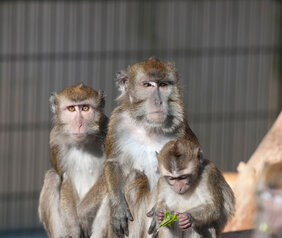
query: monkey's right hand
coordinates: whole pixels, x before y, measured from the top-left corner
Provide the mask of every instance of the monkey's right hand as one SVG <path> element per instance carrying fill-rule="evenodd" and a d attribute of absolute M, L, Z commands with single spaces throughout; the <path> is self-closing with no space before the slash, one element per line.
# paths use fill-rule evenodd
<path fill-rule="evenodd" d="M 124 235 L 128 236 L 129 235 L 128 226 L 128 220 L 132 221 L 134 220 L 128 207 L 128 206 L 124 200 L 122 203 L 121 201 L 118 205 L 111 209 L 111 223 L 113 230 L 118 236 L 122 236 Z"/>

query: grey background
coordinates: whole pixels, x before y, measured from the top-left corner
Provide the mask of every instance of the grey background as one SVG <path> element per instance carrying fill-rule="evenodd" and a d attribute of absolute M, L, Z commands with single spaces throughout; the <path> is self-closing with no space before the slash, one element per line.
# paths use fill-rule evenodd
<path fill-rule="evenodd" d="M 36 229 L 40 227 L 37 213 L 38 199 L 45 171 L 50 168 L 48 145 L 48 136 L 50 129 L 50 114 L 48 100 L 51 92 L 58 91 L 75 83 L 83 82 L 97 90 L 102 89 L 106 94 L 106 113 L 108 117 L 116 104 L 115 99 L 118 94 L 114 81 L 116 72 L 128 66 L 153 56 L 165 61 L 174 62 L 180 74 L 183 98 L 189 123 L 199 138 L 206 157 L 214 162 L 222 170 L 235 171 L 239 161 L 247 161 L 281 110 L 281 31 L 281 2 L 272 0 L 178 0 L 174 1 L 162 0 L 149 1 L 133 0 L 97 0 L 93 1 L 0 1 L 0 230 L 5 237 L 6 231 L 22 229 Z"/>

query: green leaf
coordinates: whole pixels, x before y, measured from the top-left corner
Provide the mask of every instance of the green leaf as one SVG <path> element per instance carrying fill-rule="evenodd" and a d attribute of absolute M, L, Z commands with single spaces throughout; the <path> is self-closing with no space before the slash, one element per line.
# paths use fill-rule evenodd
<path fill-rule="evenodd" d="M 178 217 L 177 216 L 172 214 L 167 211 L 165 211 L 164 218 L 161 223 L 160 223 L 158 227 L 157 232 L 159 232 L 159 229 L 164 226 L 171 226 L 176 220 L 177 222 Z"/>

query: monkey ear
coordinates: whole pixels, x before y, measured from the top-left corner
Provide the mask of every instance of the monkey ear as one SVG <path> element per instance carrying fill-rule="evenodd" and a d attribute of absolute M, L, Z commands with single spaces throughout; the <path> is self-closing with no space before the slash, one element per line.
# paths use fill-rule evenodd
<path fill-rule="evenodd" d="M 122 94 L 126 92 L 127 91 L 128 79 L 128 75 L 126 71 L 122 70 L 123 71 L 118 72 L 116 76 L 116 78 L 117 76 L 116 81 L 118 88 L 122 93 Z"/>
<path fill-rule="evenodd" d="M 103 90 L 99 90 L 98 95 L 99 95 L 100 107 L 103 108 L 104 108 L 105 104 L 105 98 L 104 91 Z"/>
<path fill-rule="evenodd" d="M 169 62 L 168 61 L 167 66 L 174 70 L 176 70 L 175 65 L 173 62 Z"/>
<path fill-rule="evenodd" d="M 201 148 L 198 148 L 198 150 L 197 155 L 198 159 L 203 159 L 203 152 Z"/>
<path fill-rule="evenodd" d="M 57 101 L 57 93 L 53 92 L 55 93 L 51 93 L 51 95 L 49 99 L 50 107 L 52 113 L 54 114 L 56 113 Z"/>

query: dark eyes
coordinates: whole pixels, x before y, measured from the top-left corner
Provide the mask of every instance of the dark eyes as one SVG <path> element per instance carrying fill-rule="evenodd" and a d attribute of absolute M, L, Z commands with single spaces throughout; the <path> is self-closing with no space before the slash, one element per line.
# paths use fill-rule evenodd
<path fill-rule="evenodd" d="M 181 175 L 183 176 L 175 177 L 167 177 L 167 179 L 171 181 L 176 180 L 183 180 L 191 177 L 191 175 Z"/>
<path fill-rule="evenodd" d="M 84 106 L 80 107 L 82 111 L 89 111 L 89 107 L 90 109 L 89 105 L 82 105 Z M 76 106 L 69 106 L 67 107 L 68 111 L 73 112 L 76 110 L 75 107 Z"/>
<path fill-rule="evenodd" d="M 153 82 L 143 82 L 143 86 L 146 87 L 152 87 L 156 86 L 157 83 Z M 158 86 L 161 87 L 165 87 L 169 85 L 169 83 L 167 82 L 162 82 L 158 83 Z"/>
<path fill-rule="evenodd" d="M 188 178 L 190 176 L 186 175 L 185 175 L 178 177 L 179 180 L 183 180 Z"/>
<path fill-rule="evenodd" d="M 164 82 L 160 82 L 162 83 L 159 83 L 159 87 L 164 87 L 168 86 L 168 83 Z"/>

